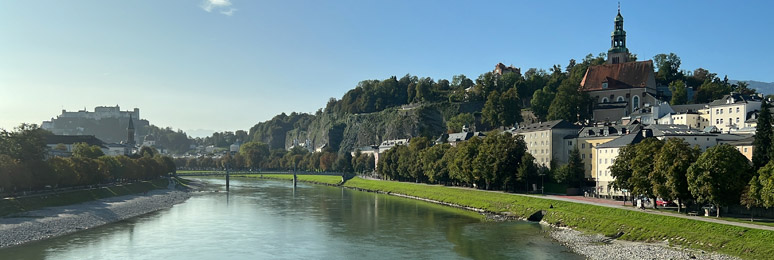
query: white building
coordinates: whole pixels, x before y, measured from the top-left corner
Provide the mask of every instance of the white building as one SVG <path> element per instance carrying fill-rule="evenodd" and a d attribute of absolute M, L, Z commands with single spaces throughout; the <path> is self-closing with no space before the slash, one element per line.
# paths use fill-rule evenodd
<path fill-rule="evenodd" d="M 727 132 L 739 129 L 744 128 L 749 115 L 756 110 L 760 110 L 761 104 L 761 97 L 756 95 L 743 95 L 733 92 L 732 93 L 710 103 L 708 108 L 710 125 L 716 126 L 721 132 Z"/>

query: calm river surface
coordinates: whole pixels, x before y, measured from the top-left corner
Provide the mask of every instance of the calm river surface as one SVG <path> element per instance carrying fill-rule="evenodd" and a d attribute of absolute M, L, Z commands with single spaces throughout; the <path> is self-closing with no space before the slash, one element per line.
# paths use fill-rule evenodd
<path fill-rule="evenodd" d="M 128 220 L 57 238 L 0 250 L 0 259 L 223 259 L 478 259 L 583 259 L 546 236 L 541 225 L 521 221 L 505 222 L 488 222 L 476 213 L 419 201 L 334 187 L 301 184 L 294 190 L 289 182 L 261 180 L 233 180 L 230 194 L 214 192 L 200 192 L 187 201 L 172 208 Z M 209 182 L 224 184 L 223 180 L 205 179 Z"/>

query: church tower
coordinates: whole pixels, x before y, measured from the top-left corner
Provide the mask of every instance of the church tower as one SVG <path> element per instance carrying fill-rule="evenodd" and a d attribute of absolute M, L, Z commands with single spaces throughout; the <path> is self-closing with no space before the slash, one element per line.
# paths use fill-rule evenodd
<path fill-rule="evenodd" d="M 135 130 L 131 114 L 130 115 L 129 122 L 127 130 L 127 145 L 132 146 L 136 145 L 135 144 Z"/>
<path fill-rule="evenodd" d="M 611 47 L 608 52 L 607 59 L 607 64 L 616 64 L 628 62 L 629 54 L 628 48 L 626 46 L 626 33 L 623 28 L 623 18 L 620 12 L 620 2 L 618 8 L 618 13 L 614 21 L 615 27 L 612 33 L 611 38 Z"/>

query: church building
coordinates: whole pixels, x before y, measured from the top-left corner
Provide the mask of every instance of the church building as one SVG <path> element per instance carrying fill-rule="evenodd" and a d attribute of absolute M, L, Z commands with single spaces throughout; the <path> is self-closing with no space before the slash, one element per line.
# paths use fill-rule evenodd
<path fill-rule="evenodd" d="M 626 46 L 626 33 L 623 28 L 623 18 L 619 8 L 614 21 L 614 30 L 611 36 L 611 46 L 608 52 L 606 64 L 588 67 L 580 86 L 580 90 L 588 93 L 594 101 L 594 120 L 598 122 L 607 121 L 617 121 L 647 104 L 656 104 L 656 86 L 654 69 L 652 60 L 642 61 L 630 61 L 631 54 Z"/>

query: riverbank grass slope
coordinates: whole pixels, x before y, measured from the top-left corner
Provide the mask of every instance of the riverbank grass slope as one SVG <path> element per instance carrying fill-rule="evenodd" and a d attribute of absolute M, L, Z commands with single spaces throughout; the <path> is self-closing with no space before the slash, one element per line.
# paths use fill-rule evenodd
<path fill-rule="evenodd" d="M 609 236 L 618 236 L 623 240 L 646 242 L 667 242 L 671 245 L 732 255 L 747 259 L 769 259 L 774 253 L 774 232 L 699 221 L 652 214 L 628 210 L 515 195 L 506 193 L 441 186 L 355 178 L 345 182 L 343 186 L 358 189 L 400 194 L 485 210 L 493 213 L 513 216 L 525 219 L 537 211 L 546 211 L 542 220 L 553 225 L 570 227 L 584 232 L 599 233 Z"/>
<path fill-rule="evenodd" d="M 4 199 L 0 200 L 0 217 L 48 207 L 52 207 L 76 204 L 89 201 L 112 197 L 142 193 L 153 190 L 166 188 L 168 184 L 167 179 L 158 179 L 150 181 L 145 181 L 136 183 L 98 188 L 94 189 L 69 191 L 52 194 L 39 195 L 15 198 Z"/>

